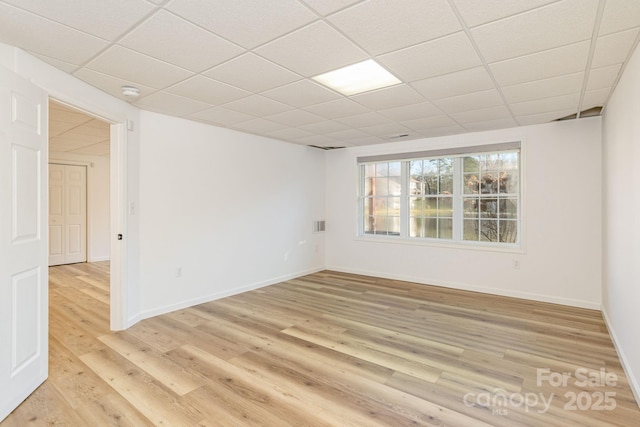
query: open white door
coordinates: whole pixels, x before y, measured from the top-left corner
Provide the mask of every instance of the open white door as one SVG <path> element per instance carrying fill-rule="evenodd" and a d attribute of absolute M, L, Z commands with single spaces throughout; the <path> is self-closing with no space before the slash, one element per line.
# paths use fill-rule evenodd
<path fill-rule="evenodd" d="M 48 374 L 48 308 L 47 187 L 47 95 L 44 91 L 10 71 L 0 66 L 0 422 L 45 380 Z"/>

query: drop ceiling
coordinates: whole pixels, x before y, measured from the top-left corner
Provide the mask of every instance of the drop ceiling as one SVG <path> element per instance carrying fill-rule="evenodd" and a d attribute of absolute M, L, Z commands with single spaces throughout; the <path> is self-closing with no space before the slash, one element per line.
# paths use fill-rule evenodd
<path fill-rule="evenodd" d="M 640 0 L 353 0 L 93 0 L 54 2 L 47 0 L 0 0 L 0 42 L 14 45 L 122 100 L 121 86 L 138 86 L 141 96 L 131 102 L 139 108 L 296 143 L 323 147 L 353 146 L 542 123 L 605 105 L 639 39 L 640 29 Z M 311 77 L 368 59 L 374 59 L 403 82 L 396 86 L 346 97 L 313 81 Z"/>
<path fill-rule="evenodd" d="M 68 153 L 108 157 L 110 152 L 110 127 L 108 123 L 62 104 L 50 101 L 49 106 L 49 152 L 54 153 L 64 152 Z"/>

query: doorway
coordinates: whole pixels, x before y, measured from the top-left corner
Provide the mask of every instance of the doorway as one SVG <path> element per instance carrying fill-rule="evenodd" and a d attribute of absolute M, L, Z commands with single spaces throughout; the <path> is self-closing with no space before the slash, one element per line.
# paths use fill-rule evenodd
<path fill-rule="evenodd" d="M 49 266 L 68 264 L 106 262 L 110 260 L 111 245 L 110 202 L 110 142 L 111 138 L 110 123 L 68 105 L 49 99 Z"/>

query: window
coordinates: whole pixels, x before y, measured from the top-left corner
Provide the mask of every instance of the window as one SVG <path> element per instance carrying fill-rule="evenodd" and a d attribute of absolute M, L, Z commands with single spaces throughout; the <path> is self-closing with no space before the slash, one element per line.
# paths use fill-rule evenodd
<path fill-rule="evenodd" d="M 481 242 L 497 244 L 518 244 L 520 240 L 520 142 L 477 147 L 470 147 L 405 154 L 359 158 L 360 172 L 359 222 L 361 235 L 382 235 L 402 237 L 413 239 L 434 239 L 457 242 Z"/>

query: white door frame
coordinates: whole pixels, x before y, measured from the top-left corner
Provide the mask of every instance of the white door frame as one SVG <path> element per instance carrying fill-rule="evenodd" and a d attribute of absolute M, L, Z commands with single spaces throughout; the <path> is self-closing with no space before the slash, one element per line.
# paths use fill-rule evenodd
<path fill-rule="evenodd" d="M 49 91 L 49 99 L 81 111 L 88 115 L 110 123 L 110 238 L 110 329 L 115 330 L 125 329 L 128 323 L 126 316 L 126 301 L 124 289 L 126 285 L 126 248 L 122 241 L 117 238 L 119 234 L 126 236 L 126 194 L 126 166 L 127 154 L 126 150 L 127 142 L 127 120 L 123 117 L 112 117 L 107 113 L 95 111 L 95 107 L 79 105 L 77 101 L 62 96 L 53 96 Z M 45 160 L 48 164 L 50 158 Z"/>

